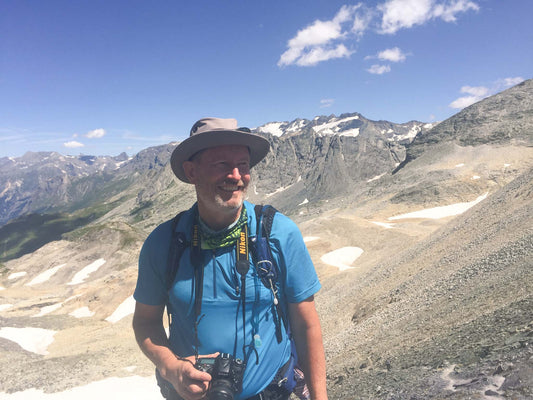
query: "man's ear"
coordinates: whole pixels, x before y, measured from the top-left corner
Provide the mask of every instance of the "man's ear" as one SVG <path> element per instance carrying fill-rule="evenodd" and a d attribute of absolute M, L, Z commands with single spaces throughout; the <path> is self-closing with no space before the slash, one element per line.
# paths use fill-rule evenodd
<path fill-rule="evenodd" d="M 195 183 L 196 171 L 194 162 L 190 161 L 185 161 L 182 165 L 185 174 L 189 182 L 193 184 Z"/>

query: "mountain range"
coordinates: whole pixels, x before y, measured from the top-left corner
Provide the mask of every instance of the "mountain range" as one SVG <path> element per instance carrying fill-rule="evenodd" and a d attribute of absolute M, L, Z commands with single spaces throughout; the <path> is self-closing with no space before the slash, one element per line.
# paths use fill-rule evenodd
<path fill-rule="evenodd" d="M 118 180 L 130 177 L 132 172 L 156 169 L 163 167 L 167 164 L 175 142 L 167 145 L 149 148 L 130 158 L 124 153 L 116 157 L 103 156 L 65 156 L 55 152 L 29 152 L 18 158 L 6 157 L 0 158 L 0 226 L 20 216 L 32 213 L 50 212 L 55 210 L 80 208 L 97 198 L 109 196 L 106 192 L 101 193 L 102 187 L 116 186 Z M 317 137 L 328 146 L 331 138 L 342 137 L 359 138 L 358 141 L 367 140 L 371 141 L 373 146 L 379 145 L 390 149 L 393 158 L 398 162 L 403 157 L 404 145 L 410 142 L 416 135 L 429 129 L 433 125 L 416 122 L 397 124 L 384 121 L 371 121 L 358 114 L 344 114 L 339 117 L 333 115 L 318 117 L 311 121 L 298 119 L 290 123 L 269 123 L 255 129 L 255 132 L 267 136 L 272 143 L 276 153 L 281 152 L 284 158 L 288 158 L 286 146 L 295 146 L 308 141 L 309 137 Z M 304 157 L 311 162 L 316 162 L 316 149 L 308 149 L 309 154 L 292 154 L 297 157 Z M 314 166 L 302 164 L 296 167 L 301 171 Z M 87 195 L 91 193 L 95 194 L 89 201 Z M 276 162 L 275 155 L 271 161 Z"/>
<path fill-rule="evenodd" d="M 270 203 L 295 220 L 302 231 L 324 287 L 316 299 L 323 326 L 328 368 L 328 387 L 331 399 L 532 398 L 533 274 L 533 80 L 529 80 L 471 106 L 437 125 L 414 121 L 404 124 L 369 120 L 357 113 L 269 123 L 253 129 L 271 142 L 271 153 L 253 170 L 253 185 L 247 193 L 251 202 Z M 111 318 L 119 308 L 131 306 L 138 252 L 146 235 L 158 224 L 194 203 L 193 188 L 176 180 L 167 164 L 176 142 L 144 150 L 132 157 L 68 157 L 53 153 L 29 153 L 17 159 L 0 158 L 0 238 L 2 262 L 0 272 L 0 368 L 0 392 L 15 392 L 33 387 L 55 392 L 110 376 L 132 375 L 125 367 L 135 366 L 137 375 L 150 375 L 154 370 L 137 348 L 131 333 L 131 314 L 119 319 Z M 45 355 L 30 351 L 1 336 L 3 328 L 37 328 L 57 332 Z"/>

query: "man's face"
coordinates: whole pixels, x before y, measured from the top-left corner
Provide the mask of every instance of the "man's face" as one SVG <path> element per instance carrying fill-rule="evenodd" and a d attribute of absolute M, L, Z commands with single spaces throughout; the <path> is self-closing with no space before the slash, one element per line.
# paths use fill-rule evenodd
<path fill-rule="evenodd" d="M 240 145 L 225 145 L 204 150 L 191 161 L 184 162 L 184 169 L 189 181 L 195 185 L 199 204 L 204 209 L 210 212 L 235 213 L 242 206 L 250 179 L 250 157 L 248 147 Z"/>

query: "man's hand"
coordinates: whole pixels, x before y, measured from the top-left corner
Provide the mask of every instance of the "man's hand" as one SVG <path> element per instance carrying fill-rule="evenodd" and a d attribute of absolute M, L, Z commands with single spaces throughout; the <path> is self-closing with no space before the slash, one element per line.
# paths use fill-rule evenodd
<path fill-rule="evenodd" d="M 165 332 L 162 320 L 165 305 L 157 306 L 151 306 L 140 303 L 136 303 L 136 307 L 133 319 L 133 327 L 138 344 L 143 352 L 155 365 L 163 378 L 171 383 L 181 397 L 186 400 L 197 400 L 202 399 L 206 395 L 211 377 L 208 373 L 197 370 L 194 365 L 194 356 L 186 358 L 179 358 L 170 350 L 168 339 Z M 207 357 L 216 357 L 217 354 L 204 356 Z"/>
<path fill-rule="evenodd" d="M 198 400 L 204 398 L 208 390 L 211 377 L 208 373 L 196 369 L 194 365 L 194 356 L 191 357 L 176 359 L 177 362 L 168 367 L 163 368 L 160 372 L 164 378 L 172 384 L 179 395 L 185 400 Z"/>

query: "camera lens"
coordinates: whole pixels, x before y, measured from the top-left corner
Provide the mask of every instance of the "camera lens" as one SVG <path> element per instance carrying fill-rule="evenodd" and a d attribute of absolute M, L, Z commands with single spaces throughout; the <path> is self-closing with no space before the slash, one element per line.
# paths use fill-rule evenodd
<path fill-rule="evenodd" d="M 208 393 L 208 400 L 233 400 L 234 396 L 234 392 L 233 392 L 231 383 L 227 380 L 223 379 L 218 379 L 211 382 L 211 387 Z"/>

